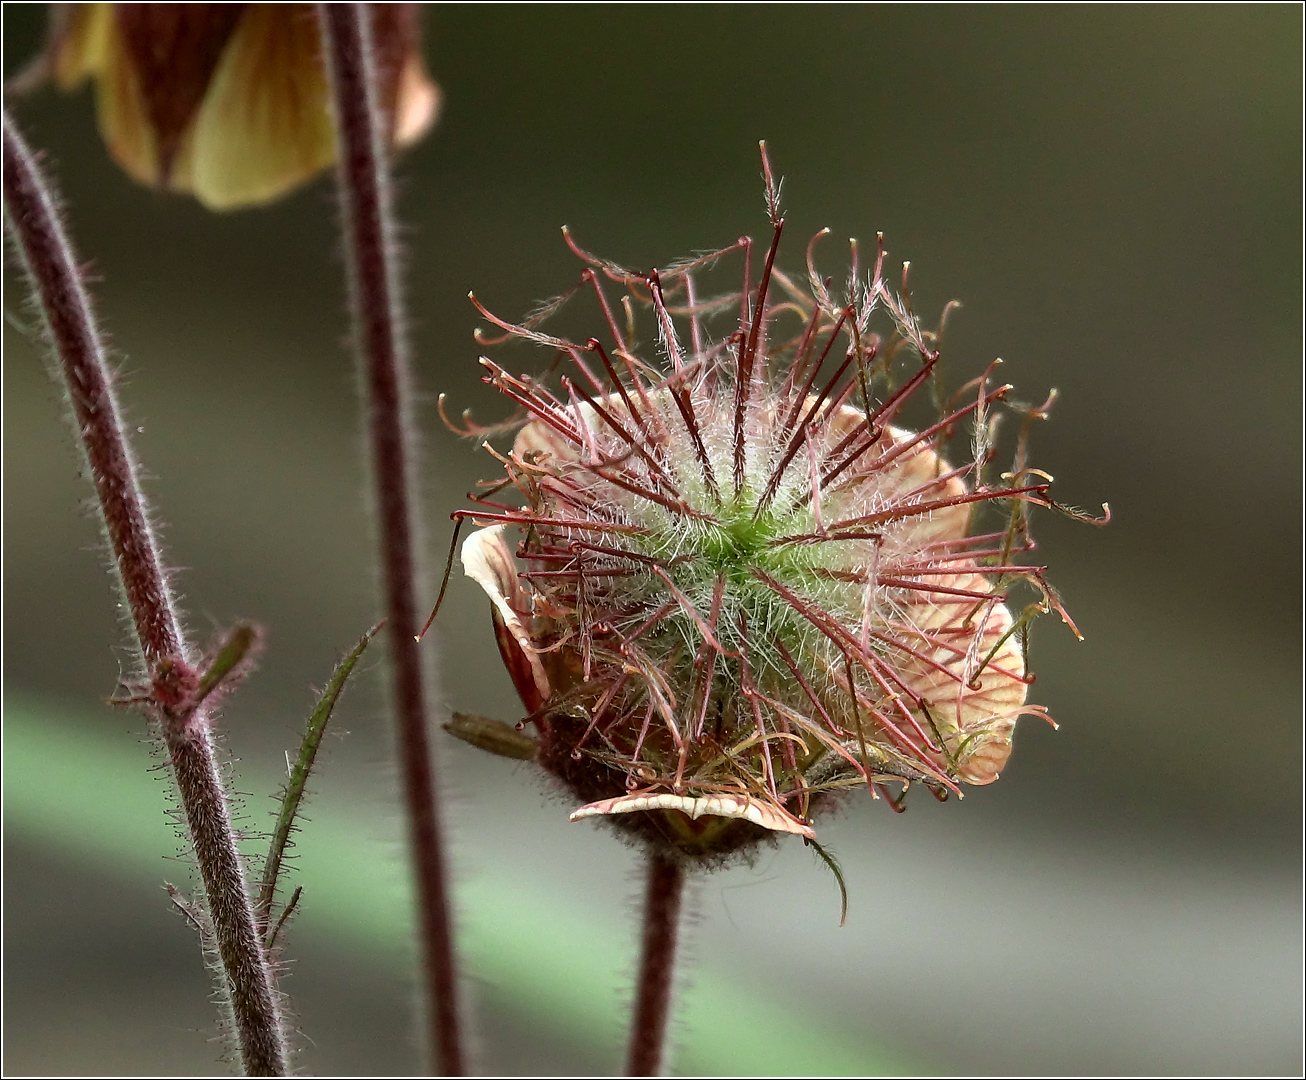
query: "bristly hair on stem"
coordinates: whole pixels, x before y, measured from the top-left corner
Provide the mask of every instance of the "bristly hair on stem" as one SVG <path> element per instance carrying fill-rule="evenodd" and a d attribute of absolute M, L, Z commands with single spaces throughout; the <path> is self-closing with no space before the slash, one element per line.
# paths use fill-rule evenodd
<path fill-rule="evenodd" d="M 417 570 L 416 458 L 400 275 L 396 263 L 396 233 L 387 152 L 377 100 L 377 75 L 366 4 L 318 4 L 339 146 L 338 179 L 350 297 L 367 420 L 378 533 L 380 571 L 390 647 L 398 754 L 418 897 L 424 994 L 428 1022 L 423 1033 L 440 1075 L 462 1075 L 464 1068 L 448 875 L 435 778 L 428 739 L 424 677 L 416 640 Z"/>
<path fill-rule="evenodd" d="M 84 285 L 54 197 L 31 152 L 5 112 L 3 120 L 3 179 L 6 222 L 29 280 L 87 463 L 136 639 L 145 708 L 160 726 L 204 887 L 213 944 L 220 964 L 219 992 L 230 1018 L 242 1068 L 248 1076 L 286 1076 L 289 1066 L 280 999 L 258 927 L 232 825 L 231 809 L 211 738 L 211 695 L 238 672 L 252 642 L 252 633 L 235 633 L 206 678 L 181 628 L 114 393 L 113 379 Z"/>
<path fill-rule="evenodd" d="M 682 903 L 685 883 L 685 869 L 678 860 L 649 851 L 640 959 L 629 1042 L 626 1075 L 633 1077 L 660 1075 L 665 1063 L 668 1026 L 672 1009 L 672 996 Z"/>

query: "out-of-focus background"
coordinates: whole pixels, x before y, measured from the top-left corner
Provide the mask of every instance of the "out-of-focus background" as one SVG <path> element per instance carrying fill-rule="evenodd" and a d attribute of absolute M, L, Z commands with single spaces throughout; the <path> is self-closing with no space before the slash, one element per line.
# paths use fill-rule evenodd
<path fill-rule="evenodd" d="M 491 418 L 502 410 L 479 381 L 468 289 L 509 316 L 569 286 L 579 272 L 557 229 L 567 223 L 587 248 L 640 268 L 766 231 L 756 145 L 765 136 L 785 184 L 789 267 L 818 227 L 869 241 L 882 229 L 893 259 L 910 259 L 917 311 L 964 301 L 944 343 L 949 375 L 959 383 L 996 356 L 1026 399 L 1063 392 L 1034 446 L 1065 501 L 1115 510 L 1106 530 L 1046 518 L 1036 523 L 1041 555 L 1087 638 L 1080 644 L 1051 617 L 1035 627 L 1035 697 L 1063 723 L 1058 733 L 1026 719 L 1002 782 L 942 806 L 917 798 L 901 818 L 859 794 L 821 830 L 850 881 L 850 919 L 841 930 L 834 882 L 798 842 L 695 884 L 688 986 L 676 1023 L 680 1070 L 718 1073 L 1301 1074 L 1301 8 L 1248 6 L 1136 8 L 732 7 L 428 7 L 425 49 L 446 101 L 437 130 L 401 162 L 402 212 L 422 413 L 429 569 L 443 562 L 449 512 L 494 462 L 440 427 L 434 393 Z M 200 637 L 247 616 L 270 631 L 262 667 L 231 702 L 222 725 L 253 832 L 266 826 L 274 787 L 318 684 L 378 612 L 330 179 L 267 209 L 221 216 L 135 186 L 111 165 L 95 131 L 90 95 L 42 92 L 13 106 L 27 137 L 47 150 L 125 375 L 123 394 L 191 621 Z M 167 794 L 138 717 L 106 707 L 124 663 L 124 635 L 60 401 L 31 343 L 21 284 L 8 267 L 4 307 L 4 1066 L 6 1073 L 206 1073 L 227 1071 L 196 943 L 159 886 L 194 883 L 165 815 Z M 619 1066 L 635 943 L 636 853 L 583 823 L 527 769 L 484 757 L 440 735 L 482 1069 L 509 1074 L 607 1073 Z M 408 907 L 378 649 L 336 713 L 300 845 L 304 902 L 289 939 L 291 993 L 308 1073 L 412 1072 Z M 496 656 L 483 594 L 456 577 L 436 640 L 440 706 L 515 719 L 519 709 Z M 41 41 L 41 5 L 5 5 L 4 64 L 9 74 Z"/>

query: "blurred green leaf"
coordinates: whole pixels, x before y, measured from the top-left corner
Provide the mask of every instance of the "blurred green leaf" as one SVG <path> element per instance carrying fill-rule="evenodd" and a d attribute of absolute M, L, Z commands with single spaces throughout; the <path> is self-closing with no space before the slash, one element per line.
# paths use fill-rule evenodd
<path fill-rule="evenodd" d="M 147 749 L 127 750 L 120 739 L 62 719 L 54 708 L 9 700 L 5 704 L 3 738 L 3 797 L 6 829 L 73 857 L 116 867 L 128 874 L 166 876 L 162 858 L 176 855 L 179 841 L 167 818 L 171 789 L 163 770 L 146 771 Z M 624 997 L 634 959 L 616 911 L 606 919 L 590 911 L 568 911 L 530 881 L 513 878 L 507 866 L 493 878 L 486 873 L 458 885 L 460 939 L 472 973 L 495 983 L 503 1000 L 526 1019 L 588 1043 L 603 1042 L 622 1029 Z M 678 1003 L 678 1072 L 707 1075 L 881 1075 L 911 1072 L 864 1039 L 833 1029 L 814 1016 L 797 1014 L 755 991 L 744 977 L 696 967 Z M 352 809 L 347 815 L 320 804 L 298 840 L 295 865 L 304 897 L 300 925 L 400 965 L 412 936 L 412 904 L 398 846 L 377 841 L 389 831 L 381 814 Z M 245 772 L 242 786 L 272 789 L 270 778 Z"/>

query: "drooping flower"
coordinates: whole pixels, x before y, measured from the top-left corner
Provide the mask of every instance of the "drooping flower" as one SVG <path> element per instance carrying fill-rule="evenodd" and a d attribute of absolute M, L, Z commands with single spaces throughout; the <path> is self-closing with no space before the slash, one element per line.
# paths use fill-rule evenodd
<path fill-rule="evenodd" d="M 90 77 L 95 82 L 99 128 L 113 157 L 131 177 L 156 188 L 191 194 L 210 209 L 223 210 L 269 202 L 306 182 L 335 162 L 336 145 L 317 17 L 312 4 L 94 4 L 54 5 L 54 23 L 40 73 L 51 75 L 61 89 L 71 89 Z M 369 4 L 377 68 L 379 105 L 389 119 L 392 144 L 403 147 L 419 139 L 434 122 L 440 96 L 422 61 L 418 5 Z"/>
<path fill-rule="evenodd" d="M 1029 506 L 1052 506 L 1048 476 L 1025 463 L 1027 427 L 1048 408 L 1026 409 L 1014 466 L 990 478 L 992 411 L 1012 387 L 990 385 L 991 370 L 961 387 L 933 422 L 911 431 L 902 418 L 924 386 L 937 390 L 938 336 L 920 328 L 907 299 L 885 283 L 883 244 L 867 279 L 853 263 L 845 296 L 837 302 L 809 247 L 806 289 L 774 266 L 784 221 L 763 152 L 772 241 L 756 281 L 751 239 L 648 275 L 629 271 L 568 245 L 587 265 L 572 291 L 521 325 L 480 310 L 508 338 L 534 342 L 556 353 L 557 379 L 517 376 L 485 357 L 486 381 L 518 407 L 520 428 L 507 455 L 491 450 L 505 471 L 473 496 L 479 508 L 454 514 L 485 525 L 462 546 L 462 565 L 489 595 L 499 648 L 535 732 L 533 756 L 583 803 L 571 818 L 601 816 L 671 851 L 709 859 L 747 848 L 770 832 L 814 837 L 813 818 L 841 790 L 862 785 L 900 810 L 907 787 L 919 783 L 939 796 L 996 780 L 1008 758 L 1017 717 L 1047 712 L 1027 702 L 1026 628 L 1032 615 L 1053 608 L 1075 629 L 1037 566 L 1027 565 Z M 593 294 L 603 331 L 581 343 L 546 333 L 542 321 L 577 290 Z M 724 294 L 704 295 L 701 278 L 731 252 L 743 255 L 743 284 Z M 962 458 L 948 459 L 943 444 L 964 429 L 973 435 Z M 656 350 L 637 345 L 640 310 L 653 320 Z M 1016 615 L 1010 595 L 1019 585 L 1033 586 L 1033 602 Z M 619 318 L 604 281 L 627 289 Z M 872 327 L 881 315 L 889 324 L 886 338 Z"/>

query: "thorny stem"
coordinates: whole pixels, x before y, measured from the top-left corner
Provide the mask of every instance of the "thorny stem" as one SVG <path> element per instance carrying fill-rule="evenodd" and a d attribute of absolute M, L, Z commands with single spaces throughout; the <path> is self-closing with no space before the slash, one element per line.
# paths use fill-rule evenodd
<path fill-rule="evenodd" d="M 370 26 L 365 4 L 319 4 L 327 65 L 330 73 L 339 145 L 339 180 L 345 247 L 358 350 L 367 396 L 372 463 L 379 521 L 380 556 L 390 645 L 400 763 L 416 874 L 431 1049 L 441 1075 L 463 1075 L 450 904 L 444 849 L 426 723 L 423 676 L 416 638 L 414 540 L 410 493 L 414 481 L 410 450 L 413 441 L 399 276 L 395 263 L 395 232 L 386 149 L 382 135 Z"/>
<path fill-rule="evenodd" d="M 681 865 L 659 852 L 650 851 L 640 966 L 626 1072 L 627 1076 L 654 1076 L 660 1073 L 664 1057 L 677 943 L 678 929 L 685 875 Z"/>
<path fill-rule="evenodd" d="M 183 636 L 118 411 L 111 375 L 86 291 L 52 196 L 32 154 L 5 114 L 3 122 L 3 189 L 8 220 L 33 287 L 64 378 L 146 671 L 193 671 L 194 654 Z M 204 886 L 222 973 L 221 989 L 232 1014 L 242 1067 L 248 1076 L 281 1076 L 289 1071 L 277 990 L 258 930 L 231 824 L 231 812 L 211 740 L 209 711 L 189 701 L 175 707 L 155 703 Z"/>

